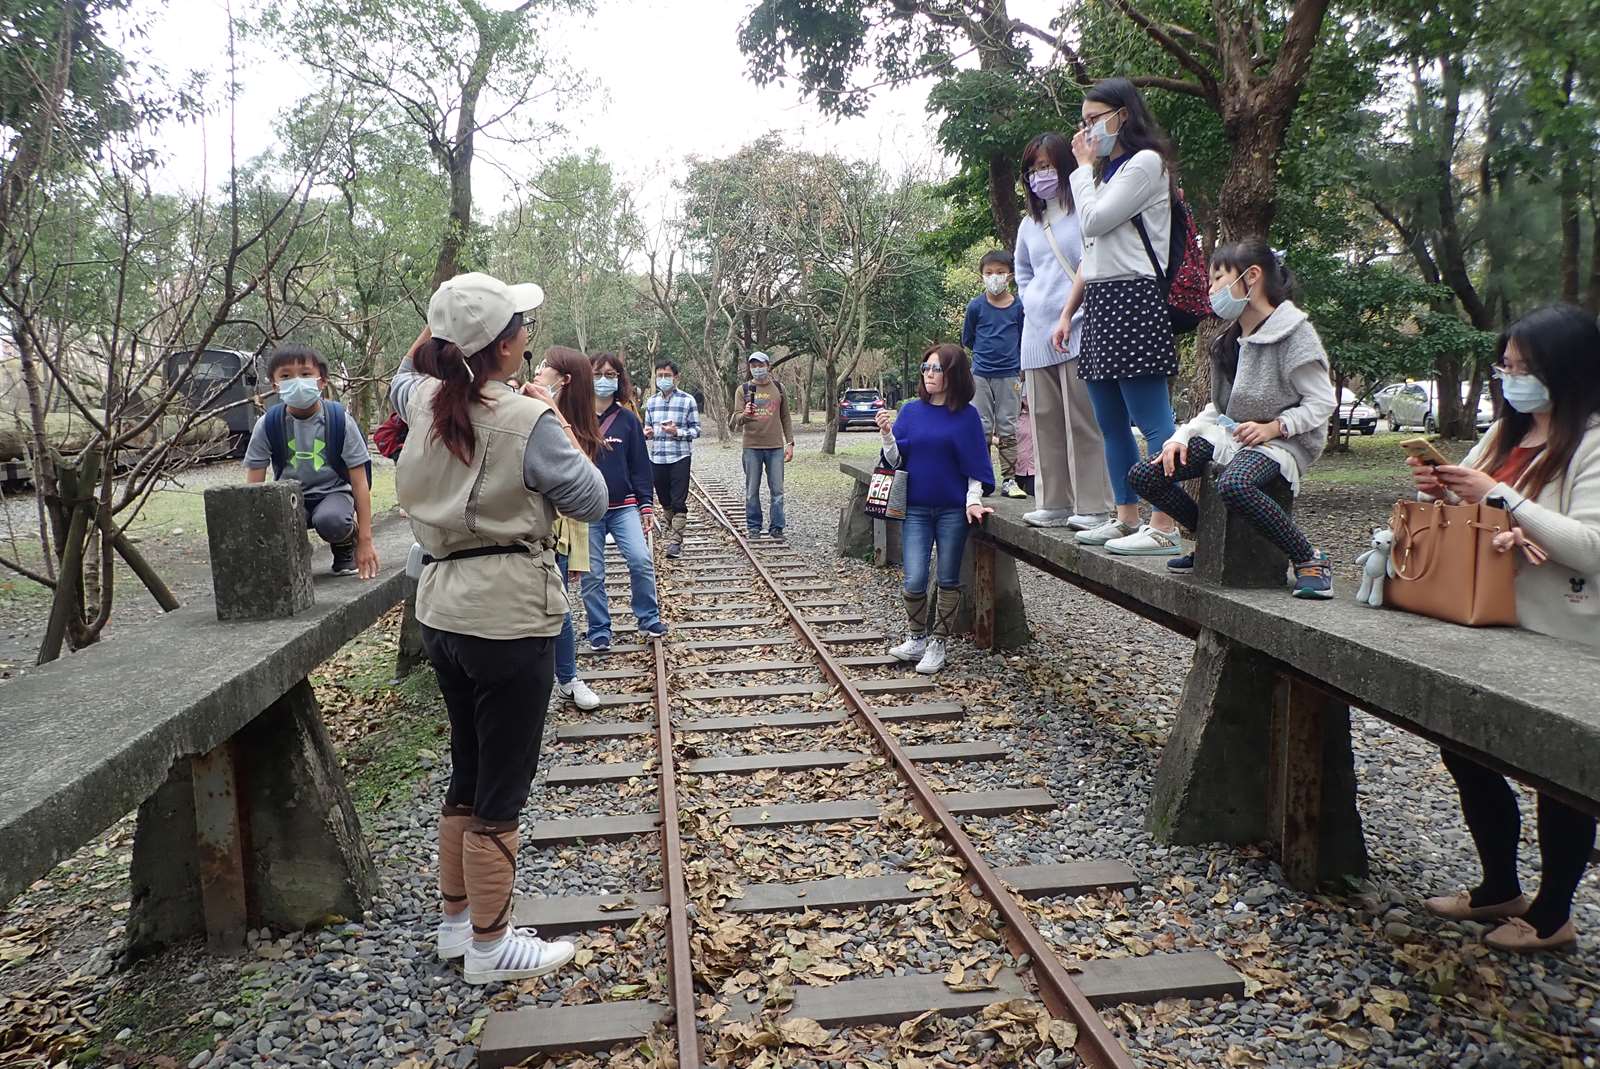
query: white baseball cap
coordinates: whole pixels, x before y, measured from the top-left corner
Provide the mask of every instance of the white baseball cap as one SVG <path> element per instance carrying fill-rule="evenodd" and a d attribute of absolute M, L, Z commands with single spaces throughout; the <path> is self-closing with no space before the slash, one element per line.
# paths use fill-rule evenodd
<path fill-rule="evenodd" d="M 747 364 L 752 363 L 757 363 L 765 365 L 770 363 L 768 355 L 761 351 L 753 351 L 747 358 Z"/>
<path fill-rule="evenodd" d="M 428 312 L 428 323 L 433 337 L 454 344 L 470 357 L 488 347 L 505 329 L 514 314 L 533 311 L 544 302 L 543 288 L 533 283 L 509 285 L 487 274 L 473 272 L 458 275 L 442 283 L 431 297 Z"/>

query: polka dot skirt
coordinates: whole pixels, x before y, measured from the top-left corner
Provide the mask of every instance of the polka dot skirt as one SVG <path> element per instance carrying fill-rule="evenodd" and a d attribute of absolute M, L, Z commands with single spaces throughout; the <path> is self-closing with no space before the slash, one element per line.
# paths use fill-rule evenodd
<path fill-rule="evenodd" d="M 1171 376 L 1179 371 L 1179 363 L 1166 302 L 1155 279 L 1149 278 L 1089 282 L 1085 289 L 1082 343 L 1078 364 L 1079 376 L 1086 381 L 1116 380 L 1153 375 Z"/>

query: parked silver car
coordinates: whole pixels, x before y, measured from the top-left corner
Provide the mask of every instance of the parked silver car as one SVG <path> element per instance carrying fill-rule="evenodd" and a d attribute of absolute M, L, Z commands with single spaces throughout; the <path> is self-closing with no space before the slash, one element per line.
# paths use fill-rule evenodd
<path fill-rule="evenodd" d="M 1388 416 L 1391 426 L 1396 429 L 1419 428 L 1430 434 L 1437 431 L 1436 407 L 1438 383 L 1431 382 L 1407 382 L 1390 398 Z M 1487 390 L 1481 390 L 1476 400 L 1476 415 L 1475 424 L 1478 430 L 1485 430 L 1494 420 L 1493 402 Z M 1470 384 L 1463 384 L 1461 388 L 1464 405 L 1474 403 L 1466 396 Z"/>

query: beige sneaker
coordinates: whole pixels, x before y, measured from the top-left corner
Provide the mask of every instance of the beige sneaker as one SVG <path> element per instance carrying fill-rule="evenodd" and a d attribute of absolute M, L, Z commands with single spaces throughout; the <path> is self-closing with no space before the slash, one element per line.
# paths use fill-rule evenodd
<path fill-rule="evenodd" d="M 1539 937 L 1535 928 L 1524 919 L 1516 916 L 1485 936 L 1486 944 L 1497 950 L 1519 953 L 1527 953 L 1568 950 L 1576 944 L 1578 937 L 1571 919 L 1548 938 Z"/>
<path fill-rule="evenodd" d="M 1424 908 L 1431 914 L 1449 920 L 1483 922 L 1519 917 L 1526 912 L 1531 902 L 1525 894 L 1520 894 L 1513 899 L 1502 903 L 1478 907 L 1473 907 L 1470 902 L 1470 892 L 1462 891 L 1455 894 L 1428 898 L 1424 902 Z"/>

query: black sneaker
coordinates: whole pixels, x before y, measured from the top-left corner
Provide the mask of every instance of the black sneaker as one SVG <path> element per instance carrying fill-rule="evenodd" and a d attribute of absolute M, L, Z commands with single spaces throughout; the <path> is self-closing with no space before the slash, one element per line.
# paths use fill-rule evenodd
<path fill-rule="evenodd" d="M 662 638 L 666 636 L 669 630 L 668 625 L 663 621 L 658 620 L 654 626 L 650 628 L 640 628 L 640 633 L 647 636 L 655 638 Z"/>
<path fill-rule="evenodd" d="M 609 636 L 597 636 L 588 640 L 591 651 L 598 653 L 603 653 L 609 651 L 611 644 L 611 640 Z"/>
<path fill-rule="evenodd" d="M 1177 557 L 1170 558 L 1167 562 L 1167 568 L 1171 573 L 1186 574 L 1192 572 L 1194 565 L 1194 554 L 1191 552 Z"/>
<path fill-rule="evenodd" d="M 780 542 L 784 540 L 783 528 L 771 528 L 768 533 L 769 537 Z"/>
<path fill-rule="evenodd" d="M 356 575 L 358 571 L 355 562 L 355 542 L 351 541 L 346 543 L 334 545 L 332 549 L 333 560 L 331 574 L 338 576 Z"/>
<path fill-rule="evenodd" d="M 674 541 L 668 544 L 666 548 L 665 555 L 671 559 L 675 559 L 681 556 L 682 550 L 682 543 Z"/>

